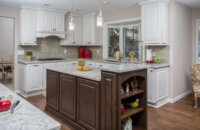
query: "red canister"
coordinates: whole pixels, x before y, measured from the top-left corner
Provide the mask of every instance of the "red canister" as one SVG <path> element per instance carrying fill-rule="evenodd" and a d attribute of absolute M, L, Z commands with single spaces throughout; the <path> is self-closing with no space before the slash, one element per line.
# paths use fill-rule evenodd
<path fill-rule="evenodd" d="M 79 58 L 84 58 L 84 49 L 85 48 L 81 47 L 79 49 Z"/>
<path fill-rule="evenodd" d="M 88 47 L 85 51 L 85 59 L 90 59 L 91 57 L 91 51 Z"/>

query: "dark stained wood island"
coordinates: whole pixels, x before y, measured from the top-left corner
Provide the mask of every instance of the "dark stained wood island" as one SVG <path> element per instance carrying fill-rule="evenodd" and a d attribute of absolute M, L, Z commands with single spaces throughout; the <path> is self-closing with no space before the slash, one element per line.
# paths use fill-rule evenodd
<path fill-rule="evenodd" d="M 63 68 L 59 71 L 56 69 L 49 68 L 47 71 L 47 96 L 46 111 L 56 116 L 68 124 L 72 129 L 79 130 L 122 130 L 122 120 L 123 120 L 129 117 L 132 119 L 133 123 L 132 122 L 133 129 L 147 129 L 147 91 L 146 85 L 147 79 L 147 72 L 146 68 L 135 69 L 123 72 L 115 72 L 107 70 L 103 70 L 95 71 L 96 75 L 101 76 L 98 78 L 87 78 L 87 76 L 83 76 L 76 72 L 76 74 L 63 72 Z M 121 94 L 121 89 L 125 88 L 127 83 L 132 83 L 130 82 L 137 79 L 139 85 L 137 90 L 130 90 L 130 93 Z M 135 101 L 135 99 L 139 99 L 139 107 L 133 109 L 128 107 L 127 104 L 128 102 Z M 126 107 L 125 112 L 121 113 L 121 103 Z M 75 69 L 71 69 L 75 71 Z"/>

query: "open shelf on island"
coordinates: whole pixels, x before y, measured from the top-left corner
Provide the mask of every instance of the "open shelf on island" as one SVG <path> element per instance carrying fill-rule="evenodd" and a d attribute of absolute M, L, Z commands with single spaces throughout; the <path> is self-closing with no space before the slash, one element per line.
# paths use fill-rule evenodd
<path fill-rule="evenodd" d="M 121 114 L 121 120 L 122 120 L 136 114 L 144 110 L 144 108 L 142 107 L 137 107 L 139 108 L 130 109 L 126 109 L 126 111 L 125 112 Z"/>
<path fill-rule="evenodd" d="M 129 97 L 134 96 L 139 94 L 144 93 L 144 90 L 135 90 L 131 91 L 129 93 L 125 93 L 121 95 L 121 99 L 125 99 Z"/>

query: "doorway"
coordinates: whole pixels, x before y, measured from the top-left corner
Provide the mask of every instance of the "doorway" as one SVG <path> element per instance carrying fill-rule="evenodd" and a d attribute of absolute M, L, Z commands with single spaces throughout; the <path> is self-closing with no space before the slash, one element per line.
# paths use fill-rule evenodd
<path fill-rule="evenodd" d="M 4 84 L 4 85 L 13 90 L 14 88 L 13 82 L 14 80 L 14 19 L 12 18 L 4 17 L 0 17 L 0 83 Z"/>

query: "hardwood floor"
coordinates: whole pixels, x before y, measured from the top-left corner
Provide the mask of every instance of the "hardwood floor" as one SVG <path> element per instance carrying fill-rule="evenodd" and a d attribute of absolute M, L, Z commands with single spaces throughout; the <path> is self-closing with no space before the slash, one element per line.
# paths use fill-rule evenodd
<path fill-rule="evenodd" d="M 156 109 L 149 107 L 148 108 L 148 130 L 200 130 L 200 107 L 196 109 L 193 108 L 192 95 L 189 95 L 183 99 L 173 104 L 171 104 L 169 103 L 157 109 Z M 33 97 L 27 98 L 28 101 L 43 111 L 46 103 L 46 101 L 45 97 L 41 96 L 37 96 Z M 47 113 L 49 115 L 61 123 L 61 129 L 64 130 L 71 130 L 69 127 L 60 120 L 54 117 Z"/>

